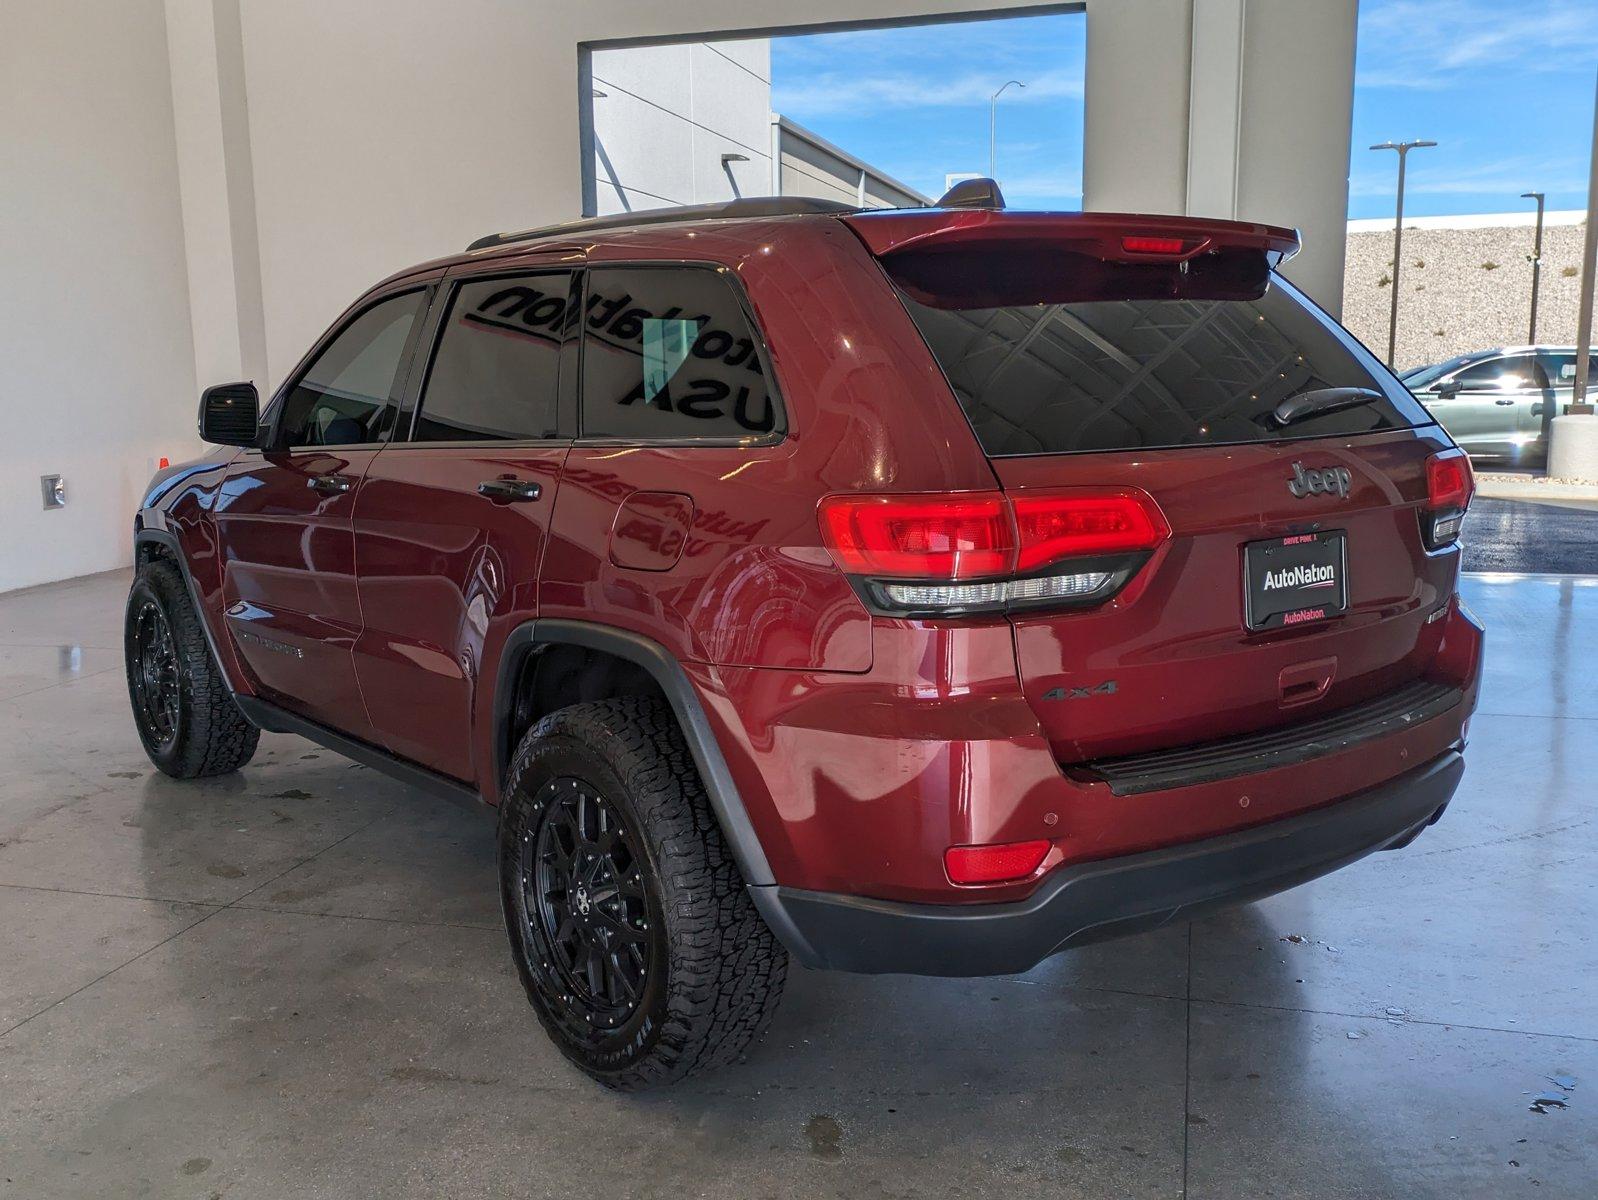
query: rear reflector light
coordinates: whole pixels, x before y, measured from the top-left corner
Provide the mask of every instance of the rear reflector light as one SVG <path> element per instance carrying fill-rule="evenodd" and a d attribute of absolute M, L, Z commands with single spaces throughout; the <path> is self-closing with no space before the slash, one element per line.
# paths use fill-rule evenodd
<path fill-rule="evenodd" d="M 1047 839 L 1006 844 L 950 847 L 945 853 L 945 866 L 948 877 L 954 884 L 976 884 L 1001 882 L 1024 878 L 1032 874 L 1042 862 L 1051 846 Z"/>
<path fill-rule="evenodd" d="M 1178 255 L 1183 253 L 1189 244 L 1179 237 L 1136 235 L 1122 237 L 1122 248 L 1124 252 L 1131 253 L 1169 255 Z"/>
<path fill-rule="evenodd" d="M 1426 465 L 1428 496 L 1426 508 L 1421 514 L 1422 534 L 1429 549 L 1438 549 L 1453 543 L 1459 535 L 1465 514 L 1474 493 L 1474 479 L 1468 456 L 1462 450 L 1455 448 L 1430 456 Z"/>

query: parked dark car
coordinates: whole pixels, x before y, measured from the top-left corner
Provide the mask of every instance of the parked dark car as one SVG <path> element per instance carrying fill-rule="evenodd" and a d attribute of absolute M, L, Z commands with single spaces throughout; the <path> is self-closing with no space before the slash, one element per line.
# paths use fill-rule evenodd
<path fill-rule="evenodd" d="M 1404 372 L 1400 377 L 1460 447 L 1474 457 L 1509 463 L 1540 463 L 1546 459 L 1546 420 L 1561 413 L 1572 399 L 1577 351 L 1574 347 L 1522 346 L 1479 351 Z"/>
<path fill-rule="evenodd" d="M 1411 839 L 1439 817 L 1457 787 L 1483 636 L 1457 595 L 1460 523 L 1473 491 L 1469 461 L 1392 374 L 1274 270 L 1298 245 L 1291 230 L 1225 221 L 957 207 L 867 213 L 820 201 L 751 200 L 496 236 L 378 283 L 332 326 L 261 411 L 252 384 L 212 387 L 201 400 L 201 432 L 229 449 L 157 475 L 134 524 L 138 566 L 125 621 L 129 685 L 140 736 L 157 767 L 180 779 L 232 771 L 249 761 L 260 730 L 292 731 L 422 787 L 497 811 L 503 905 L 514 958 L 537 1016 L 567 1057 L 608 1086 L 646 1087 L 733 1059 L 771 1021 L 790 957 L 809 967 L 954 976 L 1020 972 L 1065 949 L 1277 891 Z"/>

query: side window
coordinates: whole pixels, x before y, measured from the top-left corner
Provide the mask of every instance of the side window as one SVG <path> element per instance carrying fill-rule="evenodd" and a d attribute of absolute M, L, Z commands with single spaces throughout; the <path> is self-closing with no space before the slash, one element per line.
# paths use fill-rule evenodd
<path fill-rule="evenodd" d="M 572 280 L 569 272 L 464 282 L 456 290 L 423 395 L 412 439 L 419 441 L 537 439 L 555 436 L 558 374 L 562 333 Z"/>
<path fill-rule="evenodd" d="M 1548 386 L 1555 388 L 1573 388 L 1576 371 L 1576 354 L 1572 352 L 1559 352 L 1544 352 L 1539 357 L 1549 380 Z"/>
<path fill-rule="evenodd" d="M 1486 361 L 1467 368 L 1453 377 L 1463 391 L 1512 391 L 1544 386 L 1542 373 L 1533 355 L 1516 355 Z"/>
<path fill-rule="evenodd" d="M 401 370 L 410 336 L 424 305 L 425 292 L 417 290 L 379 302 L 358 315 L 320 353 L 286 398 L 279 426 L 278 443 L 287 446 L 334 446 L 376 442 L 385 439 L 396 416 Z"/>
<path fill-rule="evenodd" d="M 596 267 L 589 271 L 583 318 L 582 436 L 641 440 L 676 440 L 705 437 L 749 438 L 784 432 L 784 422 L 757 348 L 758 341 L 731 282 L 718 269 L 686 267 Z"/>

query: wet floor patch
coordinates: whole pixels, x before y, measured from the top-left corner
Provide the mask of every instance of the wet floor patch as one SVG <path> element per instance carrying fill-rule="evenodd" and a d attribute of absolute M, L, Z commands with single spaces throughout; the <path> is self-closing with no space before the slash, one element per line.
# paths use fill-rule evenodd
<path fill-rule="evenodd" d="M 805 1125 L 804 1130 L 811 1155 L 826 1161 L 836 1161 L 842 1158 L 842 1150 L 841 1141 L 843 1133 L 841 1125 L 831 1115 L 820 1114 L 811 1116 Z"/>

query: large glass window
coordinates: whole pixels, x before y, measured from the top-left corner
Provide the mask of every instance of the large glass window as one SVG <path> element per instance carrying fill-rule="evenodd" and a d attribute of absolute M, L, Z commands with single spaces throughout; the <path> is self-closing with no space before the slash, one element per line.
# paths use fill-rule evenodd
<path fill-rule="evenodd" d="M 279 443 L 288 446 L 332 446 L 378 442 L 387 438 L 397 411 L 406 347 L 424 304 L 425 292 L 413 291 L 377 303 L 360 314 L 325 347 L 286 398 L 279 426 Z"/>
<path fill-rule="evenodd" d="M 708 437 L 752 438 L 783 431 L 782 417 L 765 372 L 755 336 L 732 284 L 717 269 L 672 267 L 598 267 L 589 271 L 583 318 L 582 436 L 644 440 L 677 440 Z"/>
<path fill-rule="evenodd" d="M 904 295 L 907 308 L 941 366 L 981 443 L 990 456 L 1163 448 L 1347 435 L 1430 423 L 1423 409 L 1364 351 L 1279 280 L 1272 280 L 1256 298 L 1098 299 L 967 307 L 956 289 L 945 307 L 934 265 L 917 280 L 917 296 Z M 1279 402 L 1308 390 L 1349 386 L 1371 389 L 1383 398 L 1358 407 L 1307 417 L 1284 429 L 1271 416 Z M 1003 292 L 1003 275 L 984 276 L 990 291 Z M 969 285 L 952 279 L 952 289 Z"/>
<path fill-rule="evenodd" d="M 419 441 L 539 439 L 555 436 L 560 348 L 569 305 L 571 274 L 562 272 L 464 282 L 454 295 L 422 399 L 412 439 Z"/>
<path fill-rule="evenodd" d="M 1453 376 L 1452 381 L 1463 391 L 1512 391 L 1547 387 L 1546 380 L 1541 367 L 1531 353 L 1491 359 L 1466 368 Z"/>

